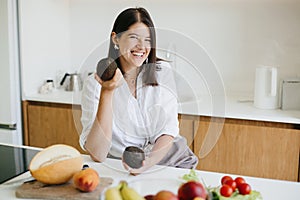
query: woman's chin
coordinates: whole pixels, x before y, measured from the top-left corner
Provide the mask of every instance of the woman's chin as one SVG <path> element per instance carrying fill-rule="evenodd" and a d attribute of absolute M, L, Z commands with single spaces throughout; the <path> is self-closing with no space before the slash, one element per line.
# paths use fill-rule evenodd
<path fill-rule="evenodd" d="M 135 64 L 133 65 L 139 67 L 140 66 L 145 62 L 146 58 L 142 57 L 135 57 L 132 59 L 132 63 Z"/>
<path fill-rule="evenodd" d="M 140 67 L 144 62 L 145 61 L 136 61 L 132 63 L 134 64 L 133 65 L 136 67 Z"/>

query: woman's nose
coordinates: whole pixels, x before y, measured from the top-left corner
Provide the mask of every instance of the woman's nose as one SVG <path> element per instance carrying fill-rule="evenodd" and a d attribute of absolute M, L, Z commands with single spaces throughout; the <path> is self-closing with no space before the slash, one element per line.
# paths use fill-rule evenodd
<path fill-rule="evenodd" d="M 144 48 L 145 46 L 145 45 L 144 41 L 140 38 L 140 40 L 139 38 L 136 46 L 139 48 Z"/>

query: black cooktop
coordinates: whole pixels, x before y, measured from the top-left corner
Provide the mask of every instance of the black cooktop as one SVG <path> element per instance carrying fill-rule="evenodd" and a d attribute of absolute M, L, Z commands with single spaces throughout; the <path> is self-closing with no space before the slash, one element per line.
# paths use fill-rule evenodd
<path fill-rule="evenodd" d="M 23 173 L 27 171 L 28 171 L 28 167 L 31 160 L 34 156 L 35 154 L 39 152 L 39 150 L 29 149 L 21 147 L 19 147 L 4 145 L 0 144 L 0 184 Z"/>

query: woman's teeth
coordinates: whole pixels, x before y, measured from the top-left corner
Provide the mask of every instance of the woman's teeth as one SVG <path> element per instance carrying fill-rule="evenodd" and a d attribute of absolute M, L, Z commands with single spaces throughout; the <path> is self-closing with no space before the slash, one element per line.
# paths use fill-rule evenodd
<path fill-rule="evenodd" d="M 140 56 L 141 57 L 145 54 L 143 53 L 133 52 L 132 54 L 135 56 Z"/>

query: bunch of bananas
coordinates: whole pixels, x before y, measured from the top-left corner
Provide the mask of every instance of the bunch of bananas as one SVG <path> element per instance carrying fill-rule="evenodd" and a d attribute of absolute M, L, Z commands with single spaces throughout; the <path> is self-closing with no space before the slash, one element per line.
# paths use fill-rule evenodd
<path fill-rule="evenodd" d="M 119 185 L 114 187 L 108 188 L 105 192 L 105 200 L 145 200 L 145 198 L 138 193 L 133 188 L 129 187 L 126 181 L 120 181 Z"/>

